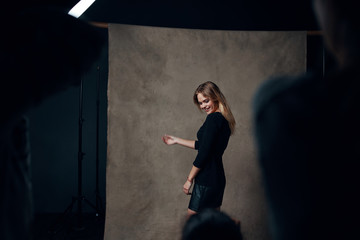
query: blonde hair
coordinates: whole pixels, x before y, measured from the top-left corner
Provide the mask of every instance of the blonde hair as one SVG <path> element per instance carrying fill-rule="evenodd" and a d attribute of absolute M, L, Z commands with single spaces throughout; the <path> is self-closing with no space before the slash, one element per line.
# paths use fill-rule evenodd
<path fill-rule="evenodd" d="M 221 113 L 225 118 L 228 121 L 231 132 L 232 135 L 235 131 L 235 127 L 236 123 L 230 108 L 227 102 L 225 97 L 220 90 L 218 86 L 214 83 L 210 81 L 208 81 L 204 83 L 199 85 L 198 87 L 195 91 L 193 98 L 193 100 L 196 106 L 201 110 L 197 97 L 197 96 L 200 92 L 204 97 L 208 97 L 209 98 L 215 103 L 217 108 L 219 109 Z"/>

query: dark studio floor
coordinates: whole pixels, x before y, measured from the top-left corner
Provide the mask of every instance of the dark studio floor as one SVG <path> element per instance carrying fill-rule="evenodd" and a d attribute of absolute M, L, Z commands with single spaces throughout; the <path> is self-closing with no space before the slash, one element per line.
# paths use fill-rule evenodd
<path fill-rule="evenodd" d="M 75 213 L 71 213 L 62 217 L 62 213 L 55 213 L 53 214 L 39 214 L 35 216 L 34 229 L 34 240 L 43 240 L 47 239 L 56 240 L 60 239 L 65 240 L 102 240 L 104 233 L 104 217 L 99 216 L 97 217 L 95 213 L 83 213 L 82 218 L 78 218 Z M 82 219 L 82 223 L 79 219 Z"/>

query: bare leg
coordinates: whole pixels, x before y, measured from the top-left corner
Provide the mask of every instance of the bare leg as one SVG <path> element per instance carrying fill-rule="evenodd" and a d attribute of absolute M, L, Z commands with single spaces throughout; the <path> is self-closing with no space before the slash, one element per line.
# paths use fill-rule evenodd
<path fill-rule="evenodd" d="M 187 219 L 188 219 L 193 215 L 197 214 L 198 213 L 190 209 L 188 209 L 187 212 Z"/>
<path fill-rule="evenodd" d="M 187 214 L 187 218 L 189 218 L 193 215 L 198 213 L 197 212 L 190 209 L 188 209 Z M 216 208 L 214 209 L 220 211 L 220 207 Z"/>

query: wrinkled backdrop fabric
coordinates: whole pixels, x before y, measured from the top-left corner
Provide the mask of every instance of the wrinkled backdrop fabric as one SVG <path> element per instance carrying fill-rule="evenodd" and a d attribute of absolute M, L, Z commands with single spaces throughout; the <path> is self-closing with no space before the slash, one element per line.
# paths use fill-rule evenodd
<path fill-rule="evenodd" d="M 251 103 L 253 95 L 259 84 L 271 76 L 304 72 L 306 67 L 306 32 L 228 31 L 166 28 L 115 24 L 109 24 L 109 74 L 108 97 L 108 157 L 107 168 L 105 240 L 125 239 L 180 239 L 182 227 L 184 223 L 189 199 L 182 191 L 182 187 L 191 168 L 197 151 L 176 145 L 167 147 L 160 139 L 164 133 L 188 139 L 196 139 L 196 133 L 207 116 L 197 109 L 192 100 L 194 91 L 199 84 L 210 80 L 218 85 L 228 100 L 237 123 L 235 135 L 231 137 L 228 147 L 223 157 L 227 181 L 222 210 L 241 221 L 243 234 L 247 239 L 258 240 L 270 239 L 267 220 L 266 203 L 253 141 L 251 119 Z"/>

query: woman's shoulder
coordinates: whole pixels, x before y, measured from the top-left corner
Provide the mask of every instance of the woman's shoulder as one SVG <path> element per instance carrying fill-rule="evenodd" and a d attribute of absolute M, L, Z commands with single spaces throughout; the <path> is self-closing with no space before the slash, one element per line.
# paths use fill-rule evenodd
<path fill-rule="evenodd" d="M 208 113 L 207 118 L 217 119 L 215 118 L 223 118 L 223 116 L 221 112 L 213 112 L 209 114 Z"/>
<path fill-rule="evenodd" d="M 225 117 L 223 116 L 221 112 L 215 112 L 208 114 L 206 120 L 208 122 L 215 122 L 220 123 L 224 121 L 224 120 L 226 121 Z"/>

